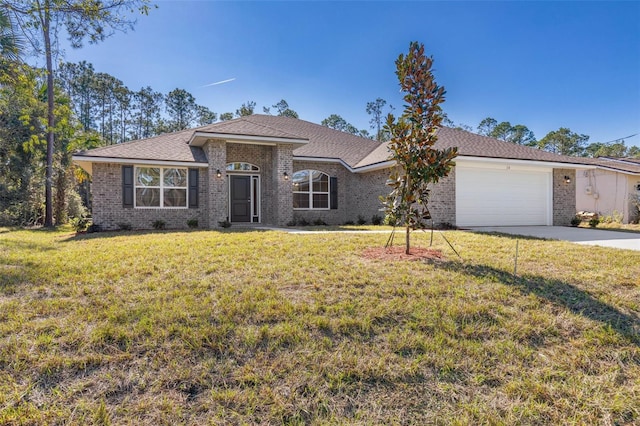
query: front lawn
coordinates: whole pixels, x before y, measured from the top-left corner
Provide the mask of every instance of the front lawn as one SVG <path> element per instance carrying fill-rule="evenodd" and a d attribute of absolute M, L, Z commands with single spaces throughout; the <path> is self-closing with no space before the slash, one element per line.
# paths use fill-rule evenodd
<path fill-rule="evenodd" d="M 523 238 L 518 241 L 517 277 L 513 276 L 516 238 L 447 230 L 445 235 L 463 259 L 459 258 L 437 233 L 433 244 L 444 253 L 441 261 L 388 261 L 363 258 L 364 249 L 383 245 L 389 235 L 374 233 L 289 234 L 254 230 L 104 233 L 75 236 L 68 230 L 0 230 L 0 424 L 604 424 L 640 423 L 640 253 Z M 429 246 L 429 234 L 414 233 L 414 245 Z"/>
<path fill-rule="evenodd" d="M 640 232 L 640 224 L 623 224 L 615 222 L 610 222 L 608 223 L 602 223 L 598 224 L 597 229 L 601 229 L 621 231 L 630 232 Z"/>

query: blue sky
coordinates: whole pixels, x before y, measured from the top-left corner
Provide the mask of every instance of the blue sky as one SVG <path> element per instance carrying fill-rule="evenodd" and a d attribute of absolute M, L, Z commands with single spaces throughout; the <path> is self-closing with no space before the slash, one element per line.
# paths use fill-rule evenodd
<path fill-rule="evenodd" d="M 485 116 L 528 126 L 540 140 L 547 132 L 563 127 L 591 136 L 590 142 L 605 142 L 640 132 L 640 2 L 350 2 L 300 1 L 264 2 L 160 1 L 147 17 L 140 17 L 133 33 L 117 33 L 99 45 L 88 45 L 78 50 L 66 49 L 64 60 L 75 62 L 83 60 L 93 63 L 96 70 L 114 75 L 132 90 L 148 85 L 164 94 L 175 88 L 187 89 L 200 103 L 219 113 L 233 111 L 246 101 L 255 100 L 258 112 L 284 98 L 305 120 L 319 122 L 331 114 L 338 114 L 359 128 L 369 128 L 365 105 L 380 96 L 400 111 L 403 106 L 393 64 L 398 55 L 407 51 L 410 40 L 422 42 L 435 61 L 436 80 L 447 89 L 447 100 L 442 106 L 452 120 L 475 127 Z M 627 145 L 640 145 L 640 135 L 626 140 Z M 228 79 L 236 80 L 213 86 L 205 85 Z"/>

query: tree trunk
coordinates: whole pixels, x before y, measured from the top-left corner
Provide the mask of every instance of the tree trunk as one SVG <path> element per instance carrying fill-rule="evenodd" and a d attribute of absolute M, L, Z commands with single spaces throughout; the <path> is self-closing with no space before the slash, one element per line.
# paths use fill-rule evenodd
<path fill-rule="evenodd" d="M 408 226 L 406 226 L 406 245 L 405 254 L 409 255 L 410 253 L 410 227 Z"/>
<path fill-rule="evenodd" d="M 50 5 L 48 0 L 45 5 L 43 28 L 42 28 L 44 37 L 47 73 L 47 117 L 48 121 L 47 134 L 46 166 L 45 189 L 45 216 L 44 227 L 53 227 L 52 183 L 55 119 L 54 112 L 54 80 L 52 60 L 52 52 L 50 34 Z"/>
<path fill-rule="evenodd" d="M 406 222 L 406 235 L 405 248 L 405 252 L 408 256 L 410 253 L 410 233 L 409 218 L 407 217 L 405 218 Z M 405 174 L 406 178 L 405 183 L 405 193 L 411 190 L 411 178 L 407 171 L 405 169 Z"/>
<path fill-rule="evenodd" d="M 56 186 L 55 207 L 54 211 L 56 220 L 55 221 L 56 225 L 61 225 L 67 221 L 66 212 L 65 199 L 66 201 L 67 178 L 66 172 L 65 168 L 61 168 L 57 173 Z"/>

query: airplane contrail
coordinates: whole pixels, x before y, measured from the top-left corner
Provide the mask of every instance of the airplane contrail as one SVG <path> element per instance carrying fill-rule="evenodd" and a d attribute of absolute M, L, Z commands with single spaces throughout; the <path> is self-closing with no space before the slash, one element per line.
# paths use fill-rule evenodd
<path fill-rule="evenodd" d="M 228 79 L 212 83 L 211 83 L 200 87 L 208 87 L 222 84 L 234 81 L 237 78 L 230 78 L 232 79 Z"/>

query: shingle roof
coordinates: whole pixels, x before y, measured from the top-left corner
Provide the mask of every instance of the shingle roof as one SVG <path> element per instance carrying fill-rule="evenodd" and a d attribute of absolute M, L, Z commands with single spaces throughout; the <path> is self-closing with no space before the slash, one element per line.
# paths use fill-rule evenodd
<path fill-rule="evenodd" d="M 233 135 L 272 137 L 290 139 L 305 139 L 299 134 L 291 132 L 285 129 L 282 124 L 277 122 L 285 122 L 288 120 L 261 120 L 260 117 L 270 117 L 268 116 L 256 115 L 243 117 L 227 121 L 215 123 L 192 130 L 192 131 L 218 133 Z M 283 119 L 287 117 L 271 117 L 272 118 Z"/>
<path fill-rule="evenodd" d="M 195 162 L 206 163 L 207 159 L 202 149 L 197 147 L 191 147 L 186 143 L 193 133 L 193 129 L 173 133 L 165 134 L 146 139 L 127 142 L 120 144 L 103 147 L 90 150 L 77 154 L 78 155 L 89 159 L 93 157 L 98 158 L 132 159 L 139 160 L 152 160 L 186 162 Z"/>
<path fill-rule="evenodd" d="M 351 167 L 355 167 L 363 158 L 380 146 L 379 142 L 346 133 L 317 124 L 302 120 L 286 117 L 262 115 L 254 115 L 245 118 L 251 122 L 277 128 L 309 140 L 309 143 L 294 150 L 294 156 L 303 157 L 335 158 L 340 159 Z"/>
<path fill-rule="evenodd" d="M 76 154 L 84 160 L 96 157 L 191 162 L 208 162 L 202 148 L 187 145 L 195 132 L 268 137 L 302 140 L 308 140 L 308 143 L 294 150 L 294 157 L 306 157 L 339 159 L 354 169 L 386 162 L 390 157 L 388 145 L 328 128 L 311 122 L 287 117 L 263 115 L 254 115 L 145 139 L 96 149 Z M 458 147 L 458 155 L 463 156 L 526 160 L 571 164 L 600 165 L 617 169 L 640 173 L 640 164 L 614 165 L 614 160 L 592 159 L 564 156 L 475 134 L 462 130 L 442 127 L 438 132 L 437 148 Z"/>
<path fill-rule="evenodd" d="M 534 148 L 503 141 L 475 134 L 464 130 L 443 127 L 438 130 L 438 140 L 434 147 L 440 149 L 457 147 L 459 156 L 511 159 L 572 164 L 585 164 L 582 158 L 560 155 Z M 369 154 L 358 163 L 358 167 L 366 166 L 385 161 L 388 157 L 388 150 L 382 147 Z"/>
<path fill-rule="evenodd" d="M 507 142 L 492 138 L 475 134 L 467 131 L 443 127 L 438 132 L 438 141 L 435 147 L 440 149 L 448 147 L 458 146 L 458 155 L 467 156 L 525 160 L 577 164 L 584 164 L 580 158 L 556 154 L 530 147 Z"/>
<path fill-rule="evenodd" d="M 590 159 L 586 159 L 591 164 L 628 173 L 640 174 L 640 159 L 625 158 L 607 157 L 600 157 L 598 158 Z"/>

